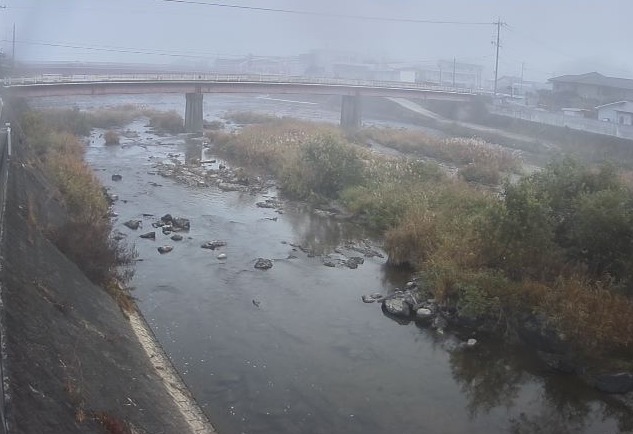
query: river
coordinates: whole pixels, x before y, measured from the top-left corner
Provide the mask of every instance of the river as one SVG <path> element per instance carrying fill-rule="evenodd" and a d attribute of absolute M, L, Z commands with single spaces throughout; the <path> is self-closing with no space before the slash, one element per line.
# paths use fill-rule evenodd
<path fill-rule="evenodd" d="M 529 352 L 485 336 L 436 331 L 385 317 L 378 305 L 361 303 L 362 294 L 390 291 L 406 283 L 407 274 L 388 269 L 383 258 L 368 258 L 357 269 L 325 267 L 318 255 L 313 258 L 290 244 L 302 244 L 328 252 L 350 240 L 360 240 L 372 237 L 361 228 L 316 215 L 303 206 L 286 202 L 282 214 L 255 206 L 258 201 L 277 196 L 274 187 L 262 194 L 223 192 L 214 187 L 190 187 L 156 175 L 152 165 L 174 153 L 180 157 L 200 155 L 200 144 L 183 136 L 161 137 L 152 134 L 140 119 L 125 128 L 137 132 L 139 137 L 123 139 L 120 146 L 105 146 L 98 130 L 91 136 L 86 158 L 102 181 L 120 199 L 114 204 L 115 226 L 140 253 L 131 284 L 140 309 L 193 394 L 220 433 L 437 433 L 558 432 L 601 433 L 624 432 L 633 429 L 633 413 L 615 397 L 599 394 L 576 379 L 547 371 Z M 205 119 L 219 119 L 225 111 L 259 111 L 329 122 L 338 121 L 338 114 L 324 104 L 287 101 L 299 99 L 223 95 L 205 97 Z M 135 103 L 164 110 L 185 108 L 183 96 L 158 95 L 150 96 L 49 99 L 35 101 L 38 106 L 75 106 L 86 108 Z M 153 230 L 151 223 L 165 213 L 191 219 L 191 228 L 182 241 L 172 241 L 158 230 L 156 241 L 138 238 L 141 233 Z M 216 251 L 201 249 L 200 244 L 214 239 L 226 241 L 228 245 Z M 258 257 L 275 259 L 273 268 L 259 271 L 252 266 Z M 135 232 L 122 225 L 129 219 L 141 219 L 143 227 Z M 458 344 L 473 336 L 479 340 L 475 347 L 464 349 Z M 167 243 L 175 249 L 161 256 L 156 249 Z M 122 174 L 122 181 L 111 181 L 114 173 Z M 216 259 L 219 252 L 228 255 L 225 260 Z"/>

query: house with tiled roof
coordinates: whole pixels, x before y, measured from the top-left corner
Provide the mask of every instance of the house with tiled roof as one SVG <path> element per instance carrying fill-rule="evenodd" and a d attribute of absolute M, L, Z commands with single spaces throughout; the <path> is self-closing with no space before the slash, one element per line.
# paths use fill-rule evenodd
<path fill-rule="evenodd" d="M 619 101 L 628 100 L 633 100 L 633 80 L 629 79 L 612 77 L 605 76 L 597 72 L 591 72 L 586 74 L 574 75 L 565 75 L 548 79 L 552 84 L 553 96 L 571 102 L 577 102 L 579 106 L 584 105 L 584 106 L 593 107 Z"/>

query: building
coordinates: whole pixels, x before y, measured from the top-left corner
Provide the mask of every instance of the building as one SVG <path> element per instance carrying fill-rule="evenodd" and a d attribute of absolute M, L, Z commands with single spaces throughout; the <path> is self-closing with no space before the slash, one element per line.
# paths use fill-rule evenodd
<path fill-rule="evenodd" d="M 598 119 L 604 121 L 624 125 L 633 125 L 633 102 L 629 101 L 619 101 L 595 107 L 598 113 Z"/>
<path fill-rule="evenodd" d="M 591 110 L 578 108 L 561 108 L 563 115 L 567 116 L 583 118 L 590 118 L 592 113 Z"/>
<path fill-rule="evenodd" d="M 482 75 L 483 67 L 479 65 L 450 60 L 440 60 L 436 65 L 428 64 L 418 68 L 416 80 L 418 82 L 434 85 L 439 85 L 449 87 L 455 87 L 473 89 L 480 89 L 482 86 Z"/>
<path fill-rule="evenodd" d="M 633 100 L 633 80 L 631 79 L 608 77 L 596 72 L 577 75 L 567 75 L 556 77 L 549 79 L 552 84 L 553 96 L 563 104 L 568 106 L 590 108 L 618 101 L 629 100 Z"/>

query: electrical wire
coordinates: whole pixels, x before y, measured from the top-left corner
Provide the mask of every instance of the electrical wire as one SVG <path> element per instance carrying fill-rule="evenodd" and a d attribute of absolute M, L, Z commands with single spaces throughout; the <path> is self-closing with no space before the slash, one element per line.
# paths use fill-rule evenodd
<path fill-rule="evenodd" d="M 207 2 L 195 0 L 157 0 L 167 3 L 194 5 L 235 9 L 262 12 L 282 13 L 287 14 L 315 16 L 329 18 L 339 18 L 360 20 L 424 24 L 477 26 L 478 25 L 490 25 L 495 23 L 489 22 L 473 22 L 465 21 L 435 20 L 385 17 L 347 14 L 342 14 L 312 11 L 251 6 L 213 2 Z"/>

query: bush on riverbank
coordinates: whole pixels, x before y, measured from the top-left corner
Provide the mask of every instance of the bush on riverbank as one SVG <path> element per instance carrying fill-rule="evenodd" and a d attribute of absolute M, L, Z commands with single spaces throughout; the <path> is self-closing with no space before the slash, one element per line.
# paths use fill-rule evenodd
<path fill-rule="evenodd" d="M 130 265 L 135 255 L 134 251 L 124 247 L 111 238 L 111 225 L 108 215 L 108 203 L 102 186 L 83 159 L 85 149 L 84 145 L 74 133 L 76 129 L 76 123 L 65 124 L 69 113 L 73 116 L 78 115 L 73 111 L 60 116 L 56 111 L 52 117 L 48 117 L 49 111 L 39 112 L 30 111 L 23 114 L 18 122 L 22 129 L 24 136 L 23 143 L 35 151 L 36 162 L 48 176 L 59 191 L 67 212 L 67 223 L 60 227 L 42 228 L 51 238 L 59 249 L 81 268 L 84 273 L 94 282 L 108 289 L 120 288 L 112 294 L 123 307 L 131 307 L 130 297 L 114 282 L 129 279 L 129 270 L 120 267 Z"/>

